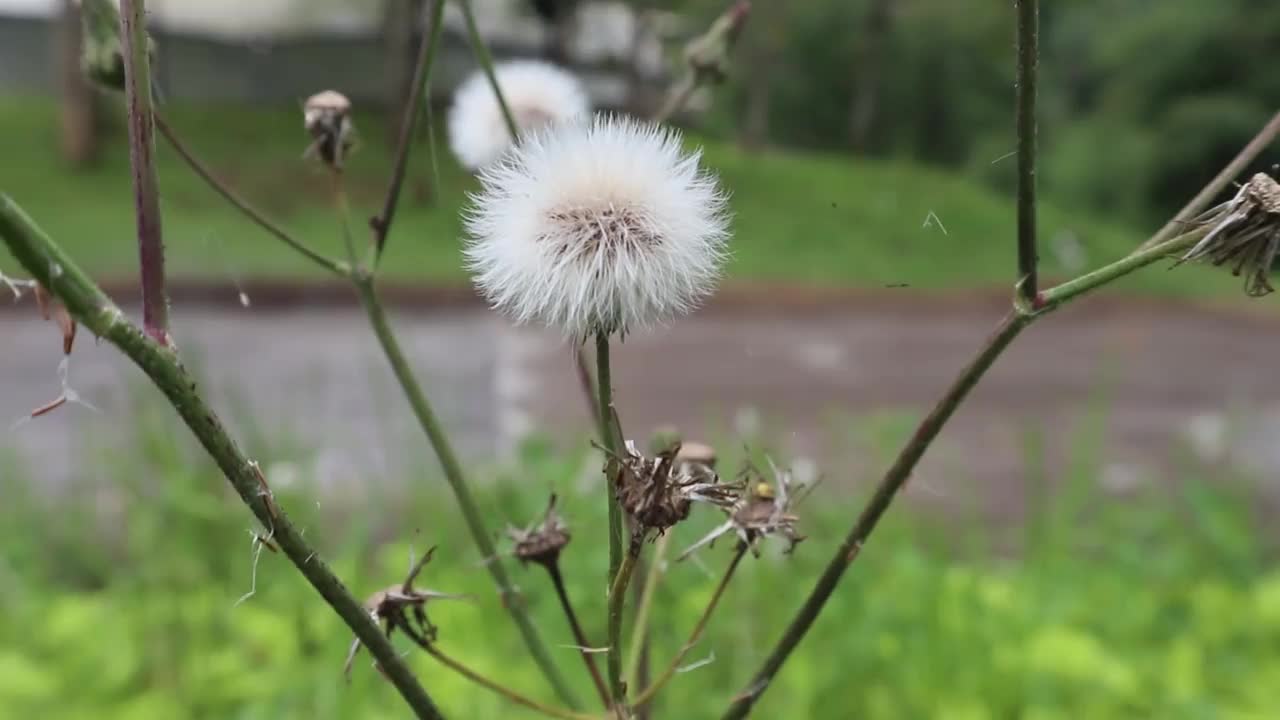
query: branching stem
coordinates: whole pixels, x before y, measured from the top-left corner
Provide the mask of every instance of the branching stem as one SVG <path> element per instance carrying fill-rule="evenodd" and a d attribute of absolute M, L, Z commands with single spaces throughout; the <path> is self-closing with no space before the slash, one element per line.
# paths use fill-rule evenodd
<path fill-rule="evenodd" d="M 432 644 L 420 644 L 426 652 L 437 661 L 475 683 L 498 694 L 511 702 L 547 716 L 564 720 L 600 720 L 597 716 L 578 713 L 557 708 L 538 702 L 486 677 L 442 652 L 439 648 Z"/>
<path fill-rule="evenodd" d="M 549 574 L 564 613 L 573 633 L 575 641 L 599 695 L 606 709 L 612 707 L 609 691 L 590 650 L 593 646 L 590 642 L 581 626 L 568 595 L 558 563 L 552 563 L 545 566 Z"/>

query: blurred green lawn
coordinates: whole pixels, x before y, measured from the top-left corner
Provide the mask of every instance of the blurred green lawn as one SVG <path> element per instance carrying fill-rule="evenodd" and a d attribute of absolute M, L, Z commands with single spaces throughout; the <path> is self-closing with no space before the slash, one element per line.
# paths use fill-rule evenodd
<path fill-rule="evenodd" d="M 867 719 L 1274 718 L 1280 709 L 1280 572 L 1248 493 L 1219 469 L 1181 463 L 1176 485 L 1156 483 L 1121 500 L 1097 491 L 1098 461 L 1087 442 L 1073 441 L 1075 462 L 1057 494 L 1032 493 L 1024 524 L 994 525 L 963 513 L 944 518 L 900 505 L 889 514 L 814 627 L 757 708 L 759 718 Z M 250 517 L 195 446 L 173 440 L 169 410 L 152 405 L 135 418 L 141 438 L 135 447 L 95 448 L 90 437 L 80 451 L 98 470 L 89 487 L 53 498 L 9 473 L 0 486 L 0 717 L 50 720 L 289 719 L 405 718 L 398 696 L 361 655 L 350 687 L 340 680 L 349 633 L 281 556 L 263 552 L 256 571 L 256 594 L 236 606 L 251 585 Z M 321 502 L 306 483 L 277 487 L 277 499 L 356 593 L 363 596 L 401 579 L 412 552 L 440 545 L 419 585 L 442 591 L 473 593 L 476 602 L 431 605 L 445 651 L 537 698 L 553 701 L 503 611 L 432 462 L 423 457 L 424 476 L 411 479 L 407 498 L 376 484 L 361 486 L 357 495 Z M 800 509 L 807 538 L 790 557 L 771 547 L 758 561 L 749 558 L 689 662 L 715 658 L 703 667 L 677 676 L 659 700 L 658 718 L 714 718 L 759 665 L 862 504 L 843 487 L 827 483 Z M 582 454 L 562 455 L 531 443 L 507 471 L 477 474 L 481 509 L 497 534 L 505 521 L 531 521 L 556 489 L 575 537 L 562 558 L 571 591 L 591 638 L 601 637 L 606 557 L 602 498 L 580 478 L 599 467 Z M 671 564 L 655 598 L 654 662 L 665 662 L 683 641 L 707 599 L 731 546 L 722 542 L 693 561 Z M 411 665 L 449 717 L 477 720 L 529 717 L 415 652 Z M 512 567 L 536 621 L 584 700 L 591 688 L 541 569 Z M 719 520 L 702 508 L 673 532 L 672 549 L 682 549 Z M 251 437 L 250 444 L 265 447 L 284 441 Z M 903 440 L 885 437 L 885 451 Z"/>
<path fill-rule="evenodd" d="M 735 238 L 728 280 L 867 287 L 905 283 L 925 289 L 1012 286 L 1014 214 L 1009 198 L 985 188 L 971 178 L 896 162 L 778 151 L 748 156 L 729 144 L 706 141 L 706 160 L 733 196 Z M 53 105 L 43 98 L 0 98 L 0 137 L 10 138 L 0 170 L 0 191 L 8 192 L 80 262 L 98 276 L 132 276 L 136 268 L 126 150 L 121 132 L 112 132 L 98 167 L 75 173 L 62 166 L 55 151 L 57 123 Z M 246 197 L 313 245 L 338 256 L 340 239 L 325 173 L 300 158 L 306 143 L 298 112 L 211 107 L 171 107 L 163 110 L 190 146 Z M 318 271 L 238 215 L 201 183 L 160 139 L 160 173 L 165 231 L 172 274 L 202 277 L 315 277 Z M 476 182 L 456 167 L 442 142 L 436 144 L 440 184 L 434 208 L 416 199 L 413 179 L 392 237 L 384 272 L 393 279 L 465 283 L 459 251 L 459 208 Z M 1146 236 L 1143 231 L 1111 225 L 1043 201 L 1041 231 L 1044 272 L 1052 278 L 1069 276 L 1058 250 L 1066 233 L 1076 238 L 1088 268 L 1122 256 Z M 357 115 L 357 124 L 369 132 L 347 171 L 357 225 L 378 209 L 390 160 L 380 118 Z M 1239 283 L 1221 273 L 1189 269 L 1171 273 L 1156 269 L 1120 284 L 1136 291 L 1193 295 L 1237 293 Z M 411 177 L 431 178 L 430 155 L 424 142 L 414 153 Z"/>

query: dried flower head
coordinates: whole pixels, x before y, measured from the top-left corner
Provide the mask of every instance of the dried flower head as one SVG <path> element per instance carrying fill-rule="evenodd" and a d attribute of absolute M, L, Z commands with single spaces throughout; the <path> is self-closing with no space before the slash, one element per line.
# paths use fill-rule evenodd
<path fill-rule="evenodd" d="M 397 628 L 420 646 L 425 647 L 436 641 L 437 629 L 427 618 L 425 607 L 428 601 L 438 599 L 468 599 L 464 596 L 414 588 L 413 584 L 417 576 L 433 556 L 436 547 L 432 547 L 411 568 L 404 582 L 377 592 L 366 600 L 364 607 L 374 621 L 381 624 L 388 638 Z M 354 660 L 361 644 L 357 637 L 351 644 L 344 666 L 344 672 L 348 677 Z"/>
<path fill-rule="evenodd" d="M 514 552 L 517 558 L 526 563 L 532 561 L 550 567 L 556 563 L 562 549 L 567 545 L 571 538 L 568 528 L 556 510 L 557 496 L 552 494 L 542 520 L 524 529 L 508 528 L 507 533 L 515 544 Z"/>
<path fill-rule="evenodd" d="M 699 548 L 730 532 L 734 532 L 740 541 L 758 555 L 758 545 L 763 538 L 775 535 L 785 538 L 788 543 L 786 552 L 791 552 L 804 537 L 797 532 L 798 517 L 791 511 L 801 497 L 798 492 L 802 487 L 794 481 L 791 472 L 779 470 L 770 460 L 770 465 L 774 480 L 770 483 L 752 466 L 748 466 L 745 475 L 746 490 L 733 506 L 727 509 L 728 519 L 682 553 L 681 560 Z"/>
<path fill-rule="evenodd" d="M 345 159 L 355 143 L 355 128 L 350 116 L 351 104 L 347 97 L 335 91 L 325 90 L 312 96 L 304 102 L 304 127 L 314 140 L 304 155 L 309 156 L 316 155 L 328 166 L 338 170 L 342 169 Z"/>
<path fill-rule="evenodd" d="M 477 286 L 492 304 L 519 322 L 540 321 L 578 339 L 594 333 L 626 332 L 689 311 L 712 290 L 724 259 L 728 230 L 725 200 L 714 178 L 699 167 L 699 153 L 683 154 L 678 133 L 632 120 L 600 116 L 592 121 L 561 124 L 529 137 L 497 164 L 481 172 L 482 191 L 474 196 L 465 221 L 469 239 L 466 255 Z"/>
<path fill-rule="evenodd" d="M 1254 297 L 1266 295 L 1274 290 L 1270 282 L 1270 274 L 1280 248 L 1280 183 L 1265 173 L 1256 173 L 1230 201 L 1212 208 L 1191 221 L 1189 232 L 1205 230 L 1205 235 L 1178 263 L 1205 259 L 1217 267 L 1232 262 L 1232 271 L 1235 276 L 1245 275 L 1245 293 Z"/>
<path fill-rule="evenodd" d="M 680 449 L 678 443 L 652 458 L 646 457 L 637 450 L 633 441 L 626 441 L 624 455 L 617 459 L 618 468 L 616 495 L 621 508 L 634 519 L 641 530 L 661 533 L 688 517 L 694 502 L 704 502 L 723 508 L 732 507 L 738 499 L 742 485 L 721 483 L 716 473 L 705 465 L 696 465 L 678 460 Z"/>
<path fill-rule="evenodd" d="M 501 64 L 493 72 L 520 134 L 536 131 L 551 123 L 568 121 L 589 114 L 591 110 L 588 94 L 578 78 L 563 68 L 545 62 L 524 60 Z M 501 108 L 487 78 L 482 71 L 477 70 L 456 89 L 448 119 L 448 132 L 450 147 L 462 165 L 471 170 L 478 170 L 496 161 L 511 147 L 513 140 Z"/>

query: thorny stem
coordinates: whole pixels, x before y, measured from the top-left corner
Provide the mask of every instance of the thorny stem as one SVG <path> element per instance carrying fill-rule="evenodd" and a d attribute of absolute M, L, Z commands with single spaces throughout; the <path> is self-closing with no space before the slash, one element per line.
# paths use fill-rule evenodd
<path fill-rule="evenodd" d="M 1031 302 L 1037 295 L 1036 180 L 1037 136 L 1036 103 L 1037 99 L 1039 12 L 1039 0 L 1016 0 L 1017 20 L 1017 56 L 1015 113 L 1017 140 L 1017 233 L 1018 289 L 1025 301 Z"/>
<path fill-rule="evenodd" d="M 273 540 L 322 597 L 344 621 L 369 651 L 419 719 L 443 717 L 385 635 L 319 556 L 261 485 L 254 464 L 241 450 L 204 399 L 174 353 L 140 331 L 36 225 L 9 197 L 0 193 L 0 238 L 26 270 L 56 297 L 76 319 L 96 335 L 109 341 L 141 368 L 166 397 L 262 525 L 270 531 Z"/>
<path fill-rule="evenodd" d="M 518 139 L 518 124 L 513 115 L 497 80 L 492 56 L 479 32 L 470 0 L 458 0 L 458 4 L 463 15 L 467 33 L 475 56 L 493 90 L 497 101 L 500 107 L 504 120 L 513 142 Z"/>
<path fill-rule="evenodd" d="M 122 51 L 125 71 L 125 94 L 128 113 L 128 131 L 140 264 L 144 327 L 147 334 L 165 346 L 170 344 L 168 329 L 168 303 L 165 287 L 164 251 L 155 159 L 154 129 L 145 0 L 122 0 L 120 11 Z"/>
<path fill-rule="evenodd" d="M 676 673 L 682 661 L 698 642 L 717 606 L 747 550 L 747 545 L 740 542 L 720 581 L 714 591 L 704 611 L 686 641 L 669 664 L 653 683 L 635 698 L 634 704 L 639 705 L 653 698 Z"/>
<path fill-rule="evenodd" d="M 599 720 L 594 716 L 565 710 L 546 705 L 514 691 L 482 675 L 447 655 L 430 643 L 419 643 L 422 648 L 437 661 L 475 683 L 498 694 L 511 702 L 548 716 L 565 720 Z"/>
<path fill-rule="evenodd" d="M 497 554 L 450 442 L 416 378 L 391 327 L 371 277 L 366 275 L 354 276 L 355 285 L 372 327 L 411 408 L 435 451 L 446 479 L 460 508 L 469 531 L 502 597 L 503 603 L 515 622 L 531 654 L 561 700 L 572 707 L 580 707 L 560 674 L 527 614 L 523 599 L 511 582 Z"/>
<path fill-rule="evenodd" d="M 574 638 L 600 697 L 607 709 L 612 706 L 608 689 L 600 673 L 590 650 L 592 646 L 581 626 L 566 590 L 561 572 L 557 562 L 552 562 L 545 565 L 567 620 L 570 625 Z"/>
<path fill-rule="evenodd" d="M 610 586 L 608 598 L 608 671 L 611 691 L 615 704 L 623 704 L 625 697 L 625 685 L 622 679 L 621 666 L 622 655 L 621 640 L 622 621 L 627 589 L 643 547 L 643 536 L 637 531 L 632 537 L 627 553 L 623 558 Z"/>
<path fill-rule="evenodd" d="M 211 170 L 191 151 L 158 112 L 155 116 L 155 123 L 160 133 L 174 150 L 188 165 L 191 169 L 225 200 L 256 224 L 303 256 L 334 274 L 345 277 L 349 274 L 350 268 L 345 264 L 326 257 L 314 251 L 269 219 L 213 174 Z"/>
<path fill-rule="evenodd" d="M 442 19 L 445 0 L 436 0 L 432 12 L 430 34 L 421 42 L 412 78 L 410 93 L 405 103 L 404 114 L 400 123 L 398 140 L 393 169 L 384 200 L 382 212 L 369 220 L 373 232 L 376 259 L 380 259 L 391 227 L 406 172 L 416 125 L 422 113 L 424 88 L 428 84 L 443 29 Z M 429 96 L 425 102 L 430 102 Z"/>
<path fill-rule="evenodd" d="M 1239 175 L 1244 172 L 1248 165 L 1280 135 L 1280 112 L 1277 112 L 1263 128 L 1219 174 L 1208 184 L 1158 232 L 1139 247 L 1139 251 L 1162 243 L 1178 234 L 1192 218 L 1198 214 Z"/>
<path fill-rule="evenodd" d="M 643 582 L 643 591 L 637 607 L 631 639 L 630 651 L 624 676 L 631 683 L 639 682 L 639 670 L 641 663 L 642 647 L 646 639 L 651 608 L 657 585 L 663 571 L 663 565 L 671 536 L 668 532 L 658 539 L 647 575 Z"/>
<path fill-rule="evenodd" d="M 1015 302 L 1015 311 L 1003 320 L 972 361 L 964 367 L 929 414 L 921 422 L 881 481 L 868 505 L 859 516 L 808 597 L 774 648 L 743 691 L 733 699 L 721 720 L 737 720 L 746 716 L 816 619 L 849 565 L 855 560 L 867 538 L 942 427 L 999 356 L 1025 327 L 1075 298 L 1192 245 L 1198 237 L 1193 233 L 1170 239 L 1129 256 L 1084 276 L 1039 293 L 1037 303 Z M 1201 193 L 1183 212 L 1190 217 L 1202 212 L 1215 193 Z M 1251 145 L 1266 146 L 1260 139 L 1273 137 L 1280 129 L 1275 119 L 1262 129 Z"/>

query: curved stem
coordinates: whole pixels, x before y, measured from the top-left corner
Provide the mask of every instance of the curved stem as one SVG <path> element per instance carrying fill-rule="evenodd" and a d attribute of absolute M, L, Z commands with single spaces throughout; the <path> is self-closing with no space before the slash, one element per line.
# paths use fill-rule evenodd
<path fill-rule="evenodd" d="M 475 56 L 491 86 L 501 110 L 502 115 L 513 142 L 517 142 L 518 134 L 518 124 L 513 115 L 497 80 L 492 56 L 479 32 L 470 0 L 457 0 L 463 15 L 467 33 Z"/>
<path fill-rule="evenodd" d="M 510 580 L 490 538 L 453 448 L 418 381 L 391 327 L 371 277 L 362 274 L 355 279 L 356 288 L 372 327 L 415 417 L 431 443 L 469 531 L 502 597 L 503 603 L 515 622 L 533 658 L 563 702 L 575 708 L 580 706 L 559 672 L 527 613 L 521 596 Z"/>
<path fill-rule="evenodd" d="M 682 661 L 697 643 L 708 624 L 710 619 L 746 552 L 747 545 L 740 543 L 700 618 L 694 627 L 688 639 L 665 669 L 652 684 L 635 698 L 634 704 L 640 705 L 653 698 L 676 673 Z"/>
<path fill-rule="evenodd" d="M 621 629 L 627 589 L 642 549 L 642 534 L 636 533 L 632 538 L 628 550 L 621 563 L 610 587 L 608 598 L 608 671 L 610 687 L 615 704 L 621 704 L 625 698 L 625 686 L 622 680 L 621 665 L 622 656 L 621 639 Z"/>
<path fill-rule="evenodd" d="M 257 472 L 257 465 L 245 455 L 197 390 L 196 382 L 188 375 L 175 354 L 141 332 L 35 224 L 11 199 L 0 193 L 0 237 L 23 267 L 58 299 L 76 319 L 97 336 L 110 342 L 138 366 L 165 396 L 264 528 L 268 529 L 274 542 L 368 649 L 418 718 L 442 718 L 441 714 L 382 631 L 308 543 L 271 496 Z"/>
<path fill-rule="evenodd" d="M 475 683 L 492 691 L 512 702 L 550 717 L 566 720 L 599 720 L 596 716 L 578 713 L 549 706 L 527 697 L 484 676 L 445 654 L 431 643 L 420 643 L 421 647 L 434 659 Z"/>
<path fill-rule="evenodd" d="M 1037 293 L 1036 184 L 1037 128 L 1036 112 L 1038 61 L 1039 0 L 1016 0 L 1017 20 L 1017 55 L 1015 117 L 1017 137 L 1017 239 L 1018 289 L 1025 301 L 1033 301 Z"/>
<path fill-rule="evenodd" d="M 260 227 L 314 263 L 334 274 L 346 277 L 350 271 L 349 266 L 321 255 L 293 237 L 286 231 L 269 219 L 213 174 L 211 170 L 191 151 L 161 115 L 156 114 L 155 119 L 157 129 L 173 149 L 201 179 L 225 200 Z"/>
<path fill-rule="evenodd" d="M 690 72 L 683 75 L 676 85 L 668 93 L 660 109 L 653 117 L 653 121 L 660 124 L 668 122 L 679 112 L 683 109 L 699 86 L 698 81 L 694 73 Z"/>
<path fill-rule="evenodd" d="M 561 572 L 557 563 L 553 562 L 545 566 L 550 576 L 562 608 L 570 625 L 575 641 L 579 647 L 580 653 L 587 667 L 598 693 L 606 708 L 612 707 L 609 691 L 598 669 L 593 656 L 589 650 L 592 646 L 585 634 L 578 619 L 566 590 Z"/>

